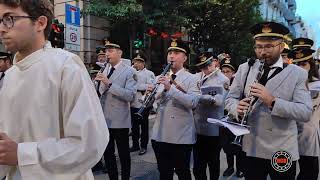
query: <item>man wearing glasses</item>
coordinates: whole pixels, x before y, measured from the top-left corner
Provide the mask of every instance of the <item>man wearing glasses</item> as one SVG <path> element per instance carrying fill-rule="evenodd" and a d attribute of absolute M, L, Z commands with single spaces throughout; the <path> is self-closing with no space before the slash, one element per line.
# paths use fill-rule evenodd
<path fill-rule="evenodd" d="M 9 179 L 16 180 L 36 179 L 67 180 L 94 180 L 90 168 L 99 161 L 107 144 L 109 135 L 100 103 L 91 80 L 83 63 L 79 57 L 61 49 L 52 48 L 47 40 L 53 16 L 53 6 L 49 0 L 0 0 L 0 38 L 7 51 L 16 52 L 13 62 L 13 66 L 6 72 L 5 85 L 1 88 L 0 103 L 0 180 L 5 176 Z"/>
<path fill-rule="evenodd" d="M 251 67 L 248 62 L 240 65 L 233 82 L 226 100 L 226 108 L 229 113 L 241 120 L 246 110 L 248 110 L 250 98 L 246 96 L 251 90 L 251 94 L 256 100 L 253 101 L 252 109 L 249 113 L 247 121 L 250 127 L 250 134 L 244 135 L 242 143 L 242 149 L 246 152 L 245 167 L 245 178 L 250 180 L 267 179 L 268 174 L 272 180 L 277 179 L 295 179 L 296 171 L 296 162 L 299 158 L 297 135 L 297 122 L 305 122 L 309 120 L 312 110 L 312 102 L 306 86 L 307 74 L 304 70 L 294 65 L 282 63 L 281 53 L 284 48 L 284 35 L 288 34 L 289 30 L 284 26 L 280 24 L 272 22 L 265 22 L 256 25 L 251 28 L 251 33 L 253 34 L 255 42 L 254 49 L 257 59 Z M 261 62 L 259 60 L 265 60 L 265 65 L 263 68 L 262 75 L 258 82 L 255 82 Z"/>

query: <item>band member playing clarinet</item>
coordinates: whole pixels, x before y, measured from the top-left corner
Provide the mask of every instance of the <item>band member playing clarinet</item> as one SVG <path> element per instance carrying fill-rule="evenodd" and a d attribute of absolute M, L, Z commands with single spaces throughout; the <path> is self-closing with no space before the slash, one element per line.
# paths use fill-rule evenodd
<path fill-rule="evenodd" d="M 226 100 L 226 109 L 233 115 L 240 120 L 249 108 L 249 100 L 246 96 L 250 90 L 254 100 L 251 106 L 251 110 L 248 115 L 247 122 L 250 127 L 250 134 L 244 135 L 242 143 L 243 150 L 246 152 L 245 178 L 251 180 L 266 179 L 268 175 L 273 179 L 283 179 L 294 180 L 296 173 L 296 161 L 299 159 L 297 122 L 305 122 L 309 120 L 312 110 L 312 105 L 310 96 L 306 86 L 307 74 L 303 69 L 291 64 L 284 64 L 281 55 L 284 48 L 284 35 L 288 34 L 289 30 L 284 26 L 280 24 L 272 22 L 266 22 L 254 25 L 251 29 L 251 32 L 254 36 L 255 43 L 254 48 L 256 55 L 258 59 L 250 67 L 248 62 L 240 65 L 233 82 Z M 261 62 L 265 64 L 263 68 L 262 75 L 257 83 L 254 83 L 256 75 Z"/>
<path fill-rule="evenodd" d="M 129 128 L 131 128 L 130 103 L 135 98 L 137 78 L 134 69 L 121 61 L 122 51 L 119 45 L 109 41 L 106 41 L 105 48 L 106 46 L 106 56 L 109 62 L 103 72 L 97 74 L 96 80 L 102 81 L 99 91 L 101 95 L 100 99 L 110 134 L 110 140 L 105 151 L 104 156 L 107 170 L 110 180 L 118 180 L 118 173 L 115 152 L 115 143 L 117 146 L 121 167 L 121 180 L 129 180 L 130 176 L 131 162 L 129 148 Z"/>
<path fill-rule="evenodd" d="M 160 174 L 160 180 L 172 180 L 175 171 L 180 180 L 191 180 L 190 165 L 189 167 L 192 146 L 195 142 L 195 132 L 194 119 L 192 110 L 196 107 L 198 90 L 193 75 L 186 71 L 183 67 L 184 64 L 187 60 L 189 49 L 185 43 L 179 40 L 174 39 L 171 43 L 171 45 L 168 49 L 167 57 L 167 61 L 173 63 L 171 67 L 172 73 L 171 78 L 164 76 L 160 76 L 157 82 L 163 85 L 164 89 L 156 99 L 159 103 L 155 122 L 151 139 L 152 139 L 152 146 L 155 153 Z M 147 89 L 152 92 L 153 87 L 150 85 Z"/>

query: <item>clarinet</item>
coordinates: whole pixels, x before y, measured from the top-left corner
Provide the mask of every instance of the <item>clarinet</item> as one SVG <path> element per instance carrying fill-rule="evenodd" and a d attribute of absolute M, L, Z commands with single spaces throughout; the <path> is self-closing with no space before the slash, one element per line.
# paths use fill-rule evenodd
<path fill-rule="evenodd" d="M 255 104 L 257 98 L 252 95 L 250 90 L 247 97 L 248 99 L 249 97 L 249 105 L 248 110 L 245 111 L 243 117 L 242 117 L 240 125 L 242 126 L 246 126 L 247 125 L 247 121 L 250 113 L 251 113 L 253 105 Z M 262 73 L 264 68 L 265 61 L 263 58 L 260 62 L 259 70 L 253 83 L 253 84 L 259 82 L 260 78 L 262 77 Z M 231 143 L 240 146 L 242 146 L 242 140 L 243 136 L 236 136 L 233 142 Z"/>
<path fill-rule="evenodd" d="M 143 116 L 144 112 L 147 107 L 149 107 L 149 106 L 157 92 L 157 88 L 158 89 L 160 84 L 158 82 L 155 86 L 155 87 L 152 92 L 147 95 L 146 96 L 143 102 L 141 107 L 138 111 L 138 112 L 134 114 L 138 115 L 141 119 Z M 171 61 L 170 63 L 166 65 L 166 66 L 161 74 L 163 76 L 167 74 L 167 73 L 170 69 L 173 63 Z"/>
<path fill-rule="evenodd" d="M 96 91 L 99 97 L 101 96 L 100 91 L 99 93 L 100 84 L 101 86 L 101 81 L 99 81 L 95 80 L 94 82 L 96 89 Z M 109 61 L 107 58 L 107 61 L 106 61 L 98 72 L 98 73 L 102 73 L 105 69 Z"/>

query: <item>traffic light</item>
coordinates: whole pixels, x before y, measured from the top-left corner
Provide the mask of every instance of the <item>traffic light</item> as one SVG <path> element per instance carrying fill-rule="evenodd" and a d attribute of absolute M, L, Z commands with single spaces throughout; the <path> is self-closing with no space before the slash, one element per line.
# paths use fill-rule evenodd
<path fill-rule="evenodd" d="M 48 41 L 51 41 L 52 47 L 59 48 L 64 48 L 65 45 L 64 40 L 64 25 L 57 20 L 55 19 L 52 24 L 51 26 L 51 30 Z"/>
<path fill-rule="evenodd" d="M 134 47 L 137 49 L 139 49 L 143 47 L 143 43 L 142 40 L 138 39 L 134 41 Z"/>

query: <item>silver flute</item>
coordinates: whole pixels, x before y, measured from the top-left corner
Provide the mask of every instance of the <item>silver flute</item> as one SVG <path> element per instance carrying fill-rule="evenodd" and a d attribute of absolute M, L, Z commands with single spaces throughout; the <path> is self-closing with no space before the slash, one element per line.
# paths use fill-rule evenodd
<path fill-rule="evenodd" d="M 254 104 L 256 101 L 256 97 L 252 95 L 251 91 L 250 90 L 246 98 L 249 98 L 249 106 L 247 110 L 245 111 L 240 123 L 241 126 L 246 126 L 247 124 L 248 117 L 252 110 L 252 108 Z M 263 58 L 260 62 L 259 70 L 253 83 L 253 84 L 257 83 L 261 79 L 264 68 L 265 61 Z M 233 142 L 231 143 L 240 146 L 242 146 L 242 140 L 243 136 L 236 136 Z"/>

